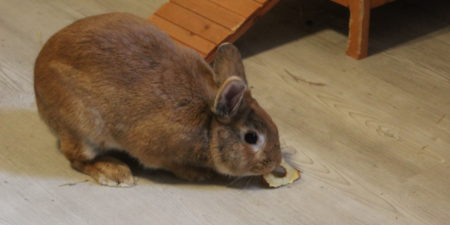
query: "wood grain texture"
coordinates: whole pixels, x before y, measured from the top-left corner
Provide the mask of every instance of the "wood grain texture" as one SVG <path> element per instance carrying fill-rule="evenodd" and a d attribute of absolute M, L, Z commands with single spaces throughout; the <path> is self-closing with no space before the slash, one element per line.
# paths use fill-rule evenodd
<path fill-rule="evenodd" d="M 227 28 L 231 31 L 235 30 L 245 21 L 246 17 L 237 14 L 209 0 L 171 0 L 171 2 L 181 6 L 194 12 L 210 20 Z"/>
<path fill-rule="evenodd" d="M 230 11 L 240 15 L 244 17 L 248 17 L 250 15 L 259 8 L 261 7 L 261 5 L 252 0 L 229 0 L 225 1 L 221 0 L 209 0 L 229 10 Z"/>
<path fill-rule="evenodd" d="M 164 27 L 165 31 L 174 39 L 178 42 L 184 45 L 196 49 L 201 55 L 205 56 L 211 51 L 215 48 L 215 44 L 212 42 L 203 38 L 192 32 L 176 25 L 157 15 L 154 15 L 148 20 L 152 23 L 158 27 Z"/>
<path fill-rule="evenodd" d="M 266 3 L 267 1 L 271 1 L 269 0 L 252 0 L 262 5 Z"/>
<path fill-rule="evenodd" d="M 167 1 L 132 0 L 122 1 L 16 1 L 0 0 L 0 111 L 0 224 L 16 225 L 27 224 L 47 225 L 52 224 L 137 224 L 256 224 L 321 225 L 325 224 L 348 225 L 445 225 L 450 221 L 450 151 L 450 54 L 450 27 L 445 25 L 432 31 L 428 30 L 431 25 L 450 21 L 450 3 L 441 0 L 441 4 L 417 0 L 407 7 L 393 4 L 392 14 L 380 7 L 375 18 L 388 17 L 390 21 L 403 20 L 410 21 L 409 13 L 420 16 L 415 22 L 400 28 L 387 39 L 397 39 L 408 33 L 421 33 L 418 37 L 386 49 L 386 35 L 374 35 L 373 48 L 384 50 L 359 62 L 341 54 L 346 45 L 346 35 L 340 30 L 325 28 L 313 31 L 300 30 L 306 34 L 265 51 L 257 51 L 292 33 L 285 33 L 299 28 L 297 23 L 283 23 L 283 19 L 292 12 L 281 0 L 279 4 L 280 21 L 271 20 L 278 18 L 274 15 L 267 21 L 262 20 L 237 43 L 243 52 L 258 52 L 244 59 L 250 88 L 254 96 L 270 114 L 279 127 L 283 149 L 288 160 L 303 171 L 302 179 L 289 186 L 272 190 L 259 187 L 257 182 L 244 179 L 232 183 L 195 184 L 183 182 L 163 174 L 150 173 L 138 178 L 138 185 L 132 188 L 108 188 L 93 184 L 90 178 L 71 169 L 68 162 L 58 151 L 55 137 L 48 130 L 35 111 L 32 81 L 32 69 L 36 55 L 49 36 L 64 26 L 84 16 L 114 11 L 134 12 L 145 18 Z M 373 26 L 388 29 L 377 18 Z M 319 13 L 311 18 L 317 22 L 325 14 Z M 293 4 L 298 0 L 286 0 Z M 268 30 L 277 33 L 270 36 Z"/>
<path fill-rule="evenodd" d="M 237 27 L 237 29 L 230 35 L 226 38 L 224 42 L 228 42 L 233 43 L 237 40 L 249 30 L 256 22 L 256 21 L 271 9 L 280 1 L 278 0 L 272 0 L 268 1 L 263 5 L 256 11 L 251 14 L 241 26 Z M 206 59 L 209 63 L 210 62 L 212 61 L 215 55 L 215 51 L 211 51 L 207 56 Z"/>
<path fill-rule="evenodd" d="M 206 45 L 198 45 L 200 41 L 196 40 L 197 45 L 187 44 L 187 46 L 192 48 L 202 54 L 209 63 L 215 55 L 215 50 L 217 46 L 224 42 L 233 42 L 246 32 L 262 15 L 266 13 L 277 4 L 279 0 L 262 1 L 258 2 L 247 0 L 237 2 L 233 0 L 228 2 L 220 2 L 213 0 L 171 0 L 160 8 L 149 17 L 150 22 L 151 21 L 180 43 L 191 43 L 190 37 L 193 36 L 197 39 L 206 39 L 216 44 L 213 48 Z M 186 34 L 185 30 L 192 34 Z M 206 52 L 205 49 L 211 49 Z"/>
<path fill-rule="evenodd" d="M 202 16 L 197 14 L 192 11 L 170 2 L 163 5 L 155 14 L 160 17 L 187 30 L 188 30 L 203 38 L 211 41 L 214 43 L 220 43 L 232 32 L 224 27 L 218 24 L 213 22 Z"/>

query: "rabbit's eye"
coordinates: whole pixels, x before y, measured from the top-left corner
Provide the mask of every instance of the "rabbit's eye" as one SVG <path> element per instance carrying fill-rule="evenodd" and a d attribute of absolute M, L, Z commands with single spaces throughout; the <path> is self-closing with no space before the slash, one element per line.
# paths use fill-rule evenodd
<path fill-rule="evenodd" d="M 258 140 L 258 135 L 254 132 L 247 132 L 244 137 L 245 141 L 250 144 L 256 144 Z"/>

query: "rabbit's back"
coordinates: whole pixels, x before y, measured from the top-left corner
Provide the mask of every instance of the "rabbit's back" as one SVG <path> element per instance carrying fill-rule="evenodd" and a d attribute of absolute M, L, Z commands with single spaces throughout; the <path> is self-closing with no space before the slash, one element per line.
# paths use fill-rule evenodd
<path fill-rule="evenodd" d="M 46 44 L 40 54 L 37 60 L 37 66 L 44 65 L 38 61 L 50 61 L 55 60 L 69 64 L 84 71 L 104 69 L 118 72 L 119 73 L 129 73 L 132 66 L 147 70 L 157 68 L 158 64 L 166 60 L 172 59 L 176 54 L 177 49 L 173 42 L 169 41 L 167 36 L 149 23 L 142 19 L 127 13 L 110 13 L 86 18 L 79 20 L 63 29 L 51 37 Z"/>
<path fill-rule="evenodd" d="M 134 140 L 129 135 L 142 136 L 133 134 L 144 127 L 150 133 L 154 130 L 161 134 L 175 130 L 188 133 L 192 132 L 191 128 L 198 127 L 199 123 L 203 123 L 204 115 L 215 92 L 210 68 L 198 54 L 191 50 L 174 44 L 168 36 L 143 19 L 126 13 L 111 13 L 80 20 L 65 28 L 49 39 L 37 59 L 35 69 L 35 85 L 38 107 L 42 116 L 53 129 L 65 128 L 75 129 L 79 133 L 91 133 L 85 136 L 113 136 L 112 139 Z M 97 133 L 92 134 L 92 127 Z M 153 138 L 160 136 L 153 134 Z"/>

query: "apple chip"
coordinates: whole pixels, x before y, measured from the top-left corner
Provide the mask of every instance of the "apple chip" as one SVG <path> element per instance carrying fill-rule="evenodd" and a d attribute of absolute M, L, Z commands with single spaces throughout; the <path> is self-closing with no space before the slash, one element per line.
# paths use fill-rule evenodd
<path fill-rule="evenodd" d="M 283 160 L 280 165 L 280 166 L 270 173 L 265 175 L 263 175 L 263 179 L 268 186 L 274 188 L 289 184 L 294 182 L 300 178 L 300 171 L 287 163 Z"/>

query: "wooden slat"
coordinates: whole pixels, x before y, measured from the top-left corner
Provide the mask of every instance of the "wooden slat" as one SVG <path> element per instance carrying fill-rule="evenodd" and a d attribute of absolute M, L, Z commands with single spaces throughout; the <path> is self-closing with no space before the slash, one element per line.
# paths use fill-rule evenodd
<path fill-rule="evenodd" d="M 166 31 L 171 36 L 180 43 L 188 46 L 196 50 L 206 57 L 207 60 L 211 60 L 214 56 L 216 47 L 223 42 L 234 42 L 252 26 L 259 17 L 271 9 L 280 0 L 231 0 L 227 1 L 215 0 L 172 0 L 164 5 L 155 13 L 156 17 L 149 20 L 158 23 L 161 29 Z M 196 40 L 189 40 L 195 35 L 197 36 Z M 206 45 L 205 41 L 210 41 Z M 245 16 L 240 15 L 245 13 Z M 239 11 L 238 9 L 244 9 Z"/>
<path fill-rule="evenodd" d="M 162 18 L 157 15 L 153 15 L 149 19 L 151 23 L 168 33 L 172 38 L 176 40 L 176 42 L 186 45 L 196 50 L 204 56 L 205 56 L 215 48 L 215 44 L 187 30 L 182 28 Z"/>
<path fill-rule="evenodd" d="M 167 3 L 160 8 L 155 14 L 194 33 L 208 40 L 217 44 L 221 43 L 231 32 L 227 29 L 195 13 L 177 5 L 172 3 Z"/>
<path fill-rule="evenodd" d="M 252 0 L 209 0 L 231 11 L 247 18 L 248 17 L 254 13 L 257 9 L 261 7 L 261 5 Z"/>
<path fill-rule="evenodd" d="M 256 21 L 259 17 L 260 16 L 264 14 L 268 11 L 275 5 L 280 1 L 278 0 L 271 0 L 270 2 L 266 2 L 268 3 L 258 11 L 256 11 L 253 15 L 249 17 L 245 23 L 237 30 L 231 35 L 227 37 L 226 42 L 233 42 L 235 41 L 247 31 Z M 214 57 L 216 52 L 212 52 L 206 57 L 207 61 L 211 61 Z"/>
<path fill-rule="evenodd" d="M 188 47 L 192 49 L 194 49 L 194 48 L 185 43 L 184 43 L 180 41 L 179 41 L 173 37 L 171 37 L 174 42 L 178 45 L 182 47 Z M 206 56 L 207 58 L 207 54 L 198 50 L 195 51 L 201 55 L 201 56 L 205 58 Z"/>
<path fill-rule="evenodd" d="M 258 18 L 256 17 L 258 16 L 254 15 L 238 29 L 231 35 L 227 37 L 228 38 L 224 41 L 232 43 L 234 42 L 246 32 L 254 23 L 254 21 Z M 215 48 L 214 51 L 207 55 L 206 59 L 209 63 L 210 62 L 214 59 L 215 55 Z"/>
<path fill-rule="evenodd" d="M 268 1 L 271 1 L 269 0 L 253 0 L 256 2 L 260 4 L 264 4 Z"/>
<path fill-rule="evenodd" d="M 215 3 L 208 0 L 171 0 L 171 2 L 183 7 L 211 20 L 212 21 L 222 25 L 232 31 L 236 30 L 245 20 L 246 18 L 230 11 L 223 7 Z"/>

